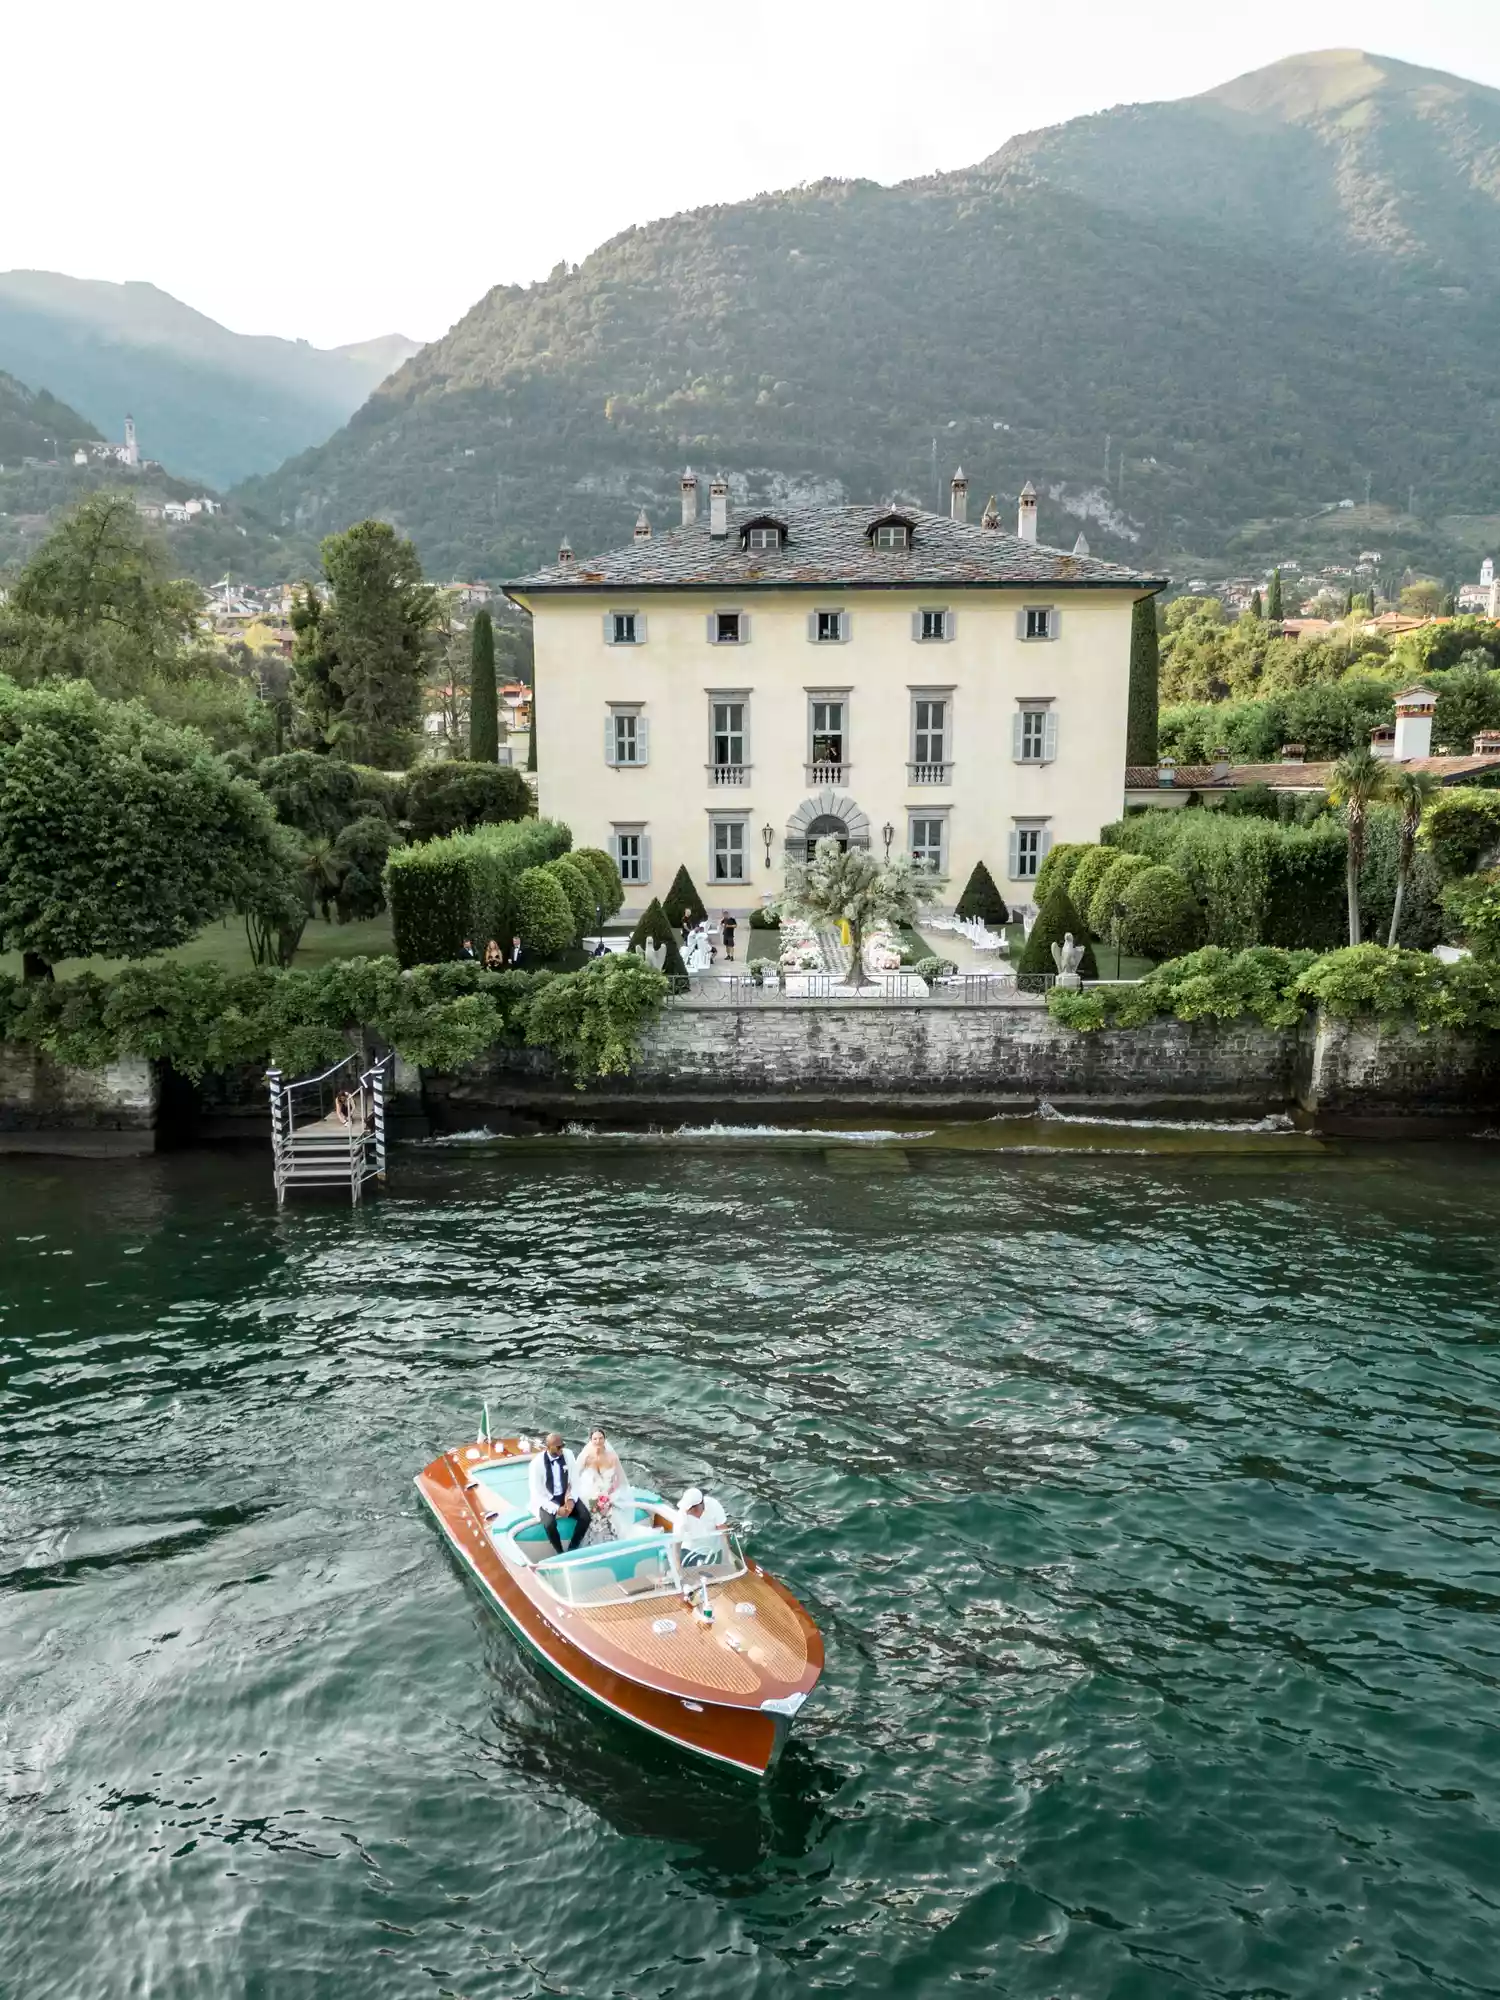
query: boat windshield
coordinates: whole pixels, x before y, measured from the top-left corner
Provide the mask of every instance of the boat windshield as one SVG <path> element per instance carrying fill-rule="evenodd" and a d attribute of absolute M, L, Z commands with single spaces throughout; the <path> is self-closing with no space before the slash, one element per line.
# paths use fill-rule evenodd
<path fill-rule="evenodd" d="M 574 1554 L 550 1557 L 536 1566 L 536 1573 L 563 1601 L 580 1606 L 608 1605 L 728 1581 L 745 1574 L 746 1566 L 738 1542 L 730 1532 L 697 1532 L 685 1537 L 654 1536 L 649 1539 L 609 1543 Z"/>

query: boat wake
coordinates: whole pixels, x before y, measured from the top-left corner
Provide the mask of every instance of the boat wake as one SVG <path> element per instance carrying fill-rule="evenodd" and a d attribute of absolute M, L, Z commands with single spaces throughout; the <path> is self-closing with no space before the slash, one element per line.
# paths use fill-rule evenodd
<path fill-rule="evenodd" d="M 1139 1118 L 1064 1112 L 1042 1099 L 1034 1116 L 1041 1121 L 1089 1127 L 1108 1127 L 1126 1130 L 1201 1131 L 1238 1135 L 1251 1134 L 1292 1134 L 1297 1129 L 1289 1114 L 1269 1114 L 1260 1118 L 1235 1120 Z"/>

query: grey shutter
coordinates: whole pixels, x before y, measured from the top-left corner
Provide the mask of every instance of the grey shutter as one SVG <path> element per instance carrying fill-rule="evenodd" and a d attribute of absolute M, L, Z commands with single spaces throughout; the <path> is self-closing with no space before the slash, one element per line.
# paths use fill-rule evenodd
<path fill-rule="evenodd" d="M 614 644 L 613 631 L 613 612 L 604 612 L 603 617 L 603 632 L 604 642 L 608 645 Z"/>
<path fill-rule="evenodd" d="M 912 625 L 912 639 L 918 642 L 922 641 L 923 619 L 923 612 L 919 609 L 911 613 Z"/>
<path fill-rule="evenodd" d="M 608 851 L 618 873 L 620 869 L 621 852 L 620 847 L 620 838 L 618 832 L 612 831 L 609 837 Z"/>
<path fill-rule="evenodd" d="M 816 642 L 818 633 L 818 615 L 815 609 L 809 612 L 807 618 L 807 636 L 810 642 Z"/>
<path fill-rule="evenodd" d="M 1016 613 L 1015 620 L 1015 635 L 1018 640 L 1026 640 L 1027 611 L 1023 608 Z"/>
<path fill-rule="evenodd" d="M 604 755 L 606 764 L 612 766 L 616 764 L 615 716 L 609 712 L 605 721 Z"/>
<path fill-rule="evenodd" d="M 943 622 L 943 636 L 945 641 L 952 641 L 956 635 L 956 614 L 953 610 L 949 609 L 944 611 Z"/>
<path fill-rule="evenodd" d="M 841 644 L 849 641 L 851 634 L 851 615 L 847 610 L 842 610 L 838 613 L 839 625 L 839 638 Z"/>
<path fill-rule="evenodd" d="M 639 837 L 640 879 L 644 884 L 651 880 L 651 840 L 649 835 L 643 832 Z"/>
<path fill-rule="evenodd" d="M 1049 763 L 1057 758 L 1058 720 L 1055 710 L 1049 709 L 1045 715 L 1044 724 L 1043 761 Z"/>
<path fill-rule="evenodd" d="M 742 611 L 739 615 L 739 625 L 740 643 L 745 644 L 749 642 L 750 636 L 750 614 Z"/>
<path fill-rule="evenodd" d="M 1053 607 L 1048 610 L 1048 639 L 1055 640 L 1060 636 L 1060 612 L 1057 608 Z"/>
<path fill-rule="evenodd" d="M 1024 729 L 1024 711 L 1017 709 L 1013 716 L 1013 760 L 1018 762 L 1022 760 L 1024 747 L 1023 733 Z"/>
<path fill-rule="evenodd" d="M 1013 826 L 1008 835 L 1008 873 L 1011 880 L 1020 880 L 1019 829 Z"/>
<path fill-rule="evenodd" d="M 636 717 L 636 755 L 635 760 L 638 765 L 646 765 L 649 761 L 649 722 L 643 714 Z"/>
<path fill-rule="evenodd" d="M 1050 826 L 1043 826 L 1039 843 L 1039 862 L 1046 857 L 1053 844 L 1053 837 Z"/>
<path fill-rule="evenodd" d="M 635 616 L 635 644 L 645 644 L 647 637 L 647 622 L 646 615 L 642 612 L 637 612 Z"/>
<path fill-rule="evenodd" d="M 717 613 L 710 611 L 707 615 L 706 622 L 708 643 L 712 645 L 718 643 L 717 632 Z"/>

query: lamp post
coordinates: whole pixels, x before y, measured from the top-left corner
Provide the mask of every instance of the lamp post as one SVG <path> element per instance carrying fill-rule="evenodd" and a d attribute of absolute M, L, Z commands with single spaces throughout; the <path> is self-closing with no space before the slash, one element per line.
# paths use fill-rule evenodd
<path fill-rule="evenodd" d="M 882 835 L 885 853 L 885 861 L 889 862 L 890 849 L 895 835 L 895 828 L 888 819 L 882 827 Z"/>
<path fill-rule="evenodd" d="M 769 870 L 771 866 L 771 851 L 774 838 L 774 827 L 768 821 L 761 830 L 761 835 L 765 850 L 765 866 Z"/>

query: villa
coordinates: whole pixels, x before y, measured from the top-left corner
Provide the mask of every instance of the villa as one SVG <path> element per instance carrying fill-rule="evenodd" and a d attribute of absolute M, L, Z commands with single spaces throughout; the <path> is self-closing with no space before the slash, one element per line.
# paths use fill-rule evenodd
<path fill-rule="evenodd" d="M 643 511 L 627 546 L 583 561 L 564 543 L 555 564 L 506 584 L 506 594 L 534 616 L 541 813 L 569 823 L 579 844 L 603 846 L 617 859 L 630 903 L 643 904 L 684 864 L 714 904 L 745 909 L 780 891 L 786 861 L 804 859 L 821 837 L 912 860 L 942 896 L 981 860 L 1023 900 L 1051 843 L 1091 839 L 1123 810 L 1132 606 L 1163 587 L 1165 579 L 1091 558 L 1081 537 L 1071 553 L 1039 542 L 1035 490 L 1022 491 L 1015 534 L 1003 532 L 992 500 L 979 525 L 967 522 L 967 480 L 955 474 L 948 516 L 901 505 L 760 509 L 735 517 L 726 480 L 710 482 L 707 520 L 700 518 L 696 475 L 683 474 L 681 524 L 655 535 Z"/>

